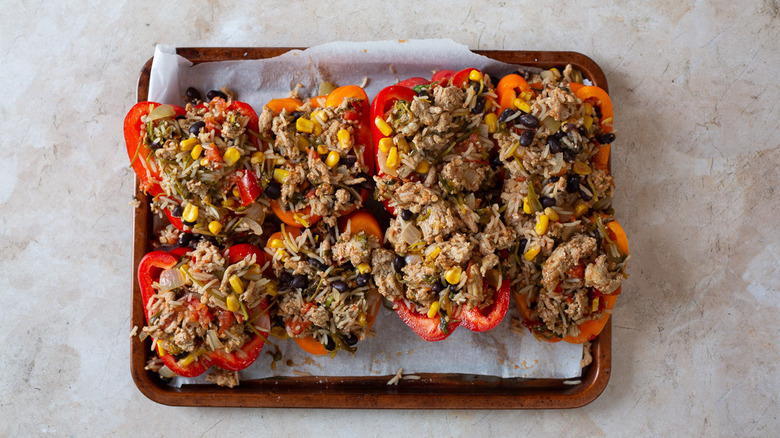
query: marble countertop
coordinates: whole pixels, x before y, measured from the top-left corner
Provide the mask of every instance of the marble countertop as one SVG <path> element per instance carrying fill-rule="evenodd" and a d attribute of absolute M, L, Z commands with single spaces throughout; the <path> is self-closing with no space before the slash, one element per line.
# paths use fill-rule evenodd
<path fill-rule="evenodd" d="M 331 434 L 399 435 L 413 427 L 453 435 L 713 436 L 769 436 L 780 430 L 780 323 L 778 303 L 780 276 L 780 198 L 775 187 L 780 181 L 780 142 L 779 138 L 780 4 L 775 0 L 742 2 L 604 1 L 543 6 L 538 2 L 403 2 L 374 4 L 331 1 L 313 3 L 276 1 L 241 9 L 215 2 L 202 5 L 143 1 L 90 3 L 11 1 L 0 18 L 1 122 L 9 134 L 0 144 L 0 222 L 2 226 L 0 296 L 5 303 L 0 320 L 0 436 L 175 435 L 219 436 L 240 430 L 273 435 Z M 309 46 L 335 40 L 360 41 L 399 38 L 451 38 L 474 49 L 573 50 L 591 56 L 606 73 L 616 114 L 613 170 L 618 188 L 614 206 L 632 244 L 631 273 L 614 313 L 612 377 L 604 393 L 587 407 L 566 411 L 366 411 L 243 409 L 172 408 L 151 402 L 136 389 L 129 372 L 132 180 L 121 135 L 123 116 L 134 102 L 138 72 L 158 43 L 182 46 Z M 349 18 L 337 17 L 344 8 L 352 10 Z"/>

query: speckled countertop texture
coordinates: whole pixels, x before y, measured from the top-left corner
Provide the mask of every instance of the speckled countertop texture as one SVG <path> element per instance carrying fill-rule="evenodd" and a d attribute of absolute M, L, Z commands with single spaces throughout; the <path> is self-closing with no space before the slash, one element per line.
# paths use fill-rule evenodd
<path fill-rule="evenodd" d="M 54 2 L 6 1 L 0 19 L 0 121 L 6 133 L 0 141 L 0 296 L 5 304 L 0 316 L 0 436 L 224 436 L 242 431 L 279 436 L 320 435 L 397 435 L 420 429 L 441 435 L 616 436 L 776 436 L 780 427 L 780 323 L 778 303 L 780 276 L 780 194 L 775 190 L 780 182 L 780 85 L 780 3 L 774 1 L 601 1 L 567 3 L 480 1 L 321 2 L 271 1 L 248 7 L 178 2 Z M 614 316 L 612 377 L 604 393 L 587 407 L 566 411 L 371 411 L 175 408 L 158 405 L 137 391 L 129 371 L 131 216 L 132 177 L 122 139 L 122 119 L 134 101 L 138 72 L 158 43 L 185 46 L 308 46 L 335 40 L 362 41 L 400 38 L 451 38 L 474 49 L 575 50 L 592 57 L 606 73 L 615 110 L 618 139 L 613 148 L 613 169 L 618 189 L 614 205 L 632 245 L 631 271 Z"/>

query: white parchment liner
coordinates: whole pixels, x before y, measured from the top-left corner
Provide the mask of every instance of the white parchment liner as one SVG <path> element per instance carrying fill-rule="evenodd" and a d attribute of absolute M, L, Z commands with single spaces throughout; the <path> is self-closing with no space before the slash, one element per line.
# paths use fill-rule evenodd
<path fill-rule="evenodd" d="M 237 98 L 250 104 L 260 113 L 264 103 L 274 98 L 285 97 L 298 82 L 304 85 L 302 96 L 315 94 L 321 81 L 326 80 L 340 85 L 361 84 L 368 78 L 366 92 L 371 99 L 379 90 L 402 79 L 415 76 L 430 78 L 433 71 L 443 69 L 478 68 L 494 76 L 501 76 L 517 68 L 473 53 L 467 47 L 448 40 L 410 40 L 406 41 L 356 42 L 333 42 L 301 51 L 295 50 L 275 58 L 194 64 L 175 54 L 175 47 L 158 46 L 155 51 L 149 88 L 149 100 L 164 103 L 184 105 L 184 91 L 192 85 L 204 94 L 207 90 L 228 87 L 235 93 Z M 510 317 L 516 314 L 512 305 L 509 316 L 495 329 L 486 333 L 475 333 L 460 327 L 447 340 L 431 343 L 420 339 L 389 309 L 381 308 L 374 327 L 375 336 L 359 343 L 355 355 L 341 351 L 334 357 L 314 357 L 302 351 L 293 341 L 270 338 L 279 345 L 284 358 L 271 370 L 271 357 L 264 353 L 274 349 L 267 345 L 257 362 L 242 372 L 242 379 L 254 379 L 272 376 L 293 376 L 305 373 L 321 376 L 370 376 L 394 375 L 402 367 L 405 374 L 422 373 L 455 373 L 494 376 L 506 378 L 577 378 L 581 373 L 582 346 L 562 342 L 553 344 L 539 342 L 525 330 L 522 334 L 510 330 Z M 175 379 L 173 385 L 204 381 L 202 376 L 195 379 Z"/>

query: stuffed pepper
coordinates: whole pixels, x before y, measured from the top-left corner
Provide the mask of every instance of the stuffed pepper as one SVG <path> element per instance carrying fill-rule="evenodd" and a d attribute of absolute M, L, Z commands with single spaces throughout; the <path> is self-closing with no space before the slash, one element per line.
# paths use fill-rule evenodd
<path fill-rule="evenodd" d="M 526 77 L 515 74 L 504 77 L 498 85 L 498 127 L 494 136 L 500 148 L 500 159 L 506 171 L 501 198 L 505 223 L 517 233 L 518 239 L 507 254 L 504 262 L 524 324 L 540 339 L 581 343 L 595 338 L 606 322 L 625 275 L 628 247 L 624 232 L 612 216 L 611 204 L 614 187 L 608 164 L 610 143 L 615 139 L 612 129 L 612 107 L 607 94 L 599 88 L 581 84 L 582 78 L 579 72 L 568 66 L 562 71 L 552 69 Z"/>
<path fill-rule="evenodd" d="M 373 187 L 373 163 L 366 158 L 373 156 L 370 130 L 368 125 L 369 101 L 363 89 L 357 86 L 344 86 L 332 90 L 329 94 L 302 101 L 294 97 L 269 101 L 261 113 L 259 126 L 261 137 L 267 140 L 269 147 L 265 155 L 265 167 L 270 177 L 265 193 L 276 216 L 290 226 L 310 227 L 322 218 L 328 226 L 335 226 L 338 218 L 362 206 Z"/>
<path fill-rule="evenodd" d="M 372 277 L 372 252 L 379 247 L 382 237 L 381 229 L 375 219 L 364 211 L 357 211 L 342 219 L 339 226 L 327 226 L 323 221 L 310 228 L 283 227 L 282 231 L 270 236 L 266 250 L 273 258 L 273 268 L 279 280 L 280 299 L 276 315 L 279 325 L 285 327 L 286 333 L 304 350 L 315 355 L 332 354 L 339 350 L 355 351 L 355 345 L 366 337 L 375 319 L 382 301 Z"/>
<path fill-rule="evenodd" d="M 191 88 L 187 93 L 194 98 L 185 108 L 151 102 L 140 102 L 131 109 L 124 122 L 125 141 L 132 166 L 141 183 L 141 189 L 152 197 L 152 211 L 164 213 L 178 229 L 214 236 L 224 236 L 239 232 L 261 233 L 260 225 L 263 221 L 267 205 L 255 203 L 262 192 L 261 177 L 259 166 L 263 158 L 262 145 L 257 136 L 258 117 L 249 105 L 232 99 L 231 95 L 221 91 L 210 91 L 211 100 L 199 102 L 200 93 Z"/>
<path fill-rule="evenodd" d="M 152 337 L 153 347 L 162 363 L 152 367 L 165 377 L 173 376 L 194 377 L 203 373 L 213 365 L 218 368 L 213 377 L 220 383 L 231 387 L 237 384 L 237 372 L 253 364 L 262 349 L 270 328 L 268 309 L 269 296 L 276 296 L 277 283 L 263 274 L 266 264 L 263 252 L 254 245 L 246 244 L 235 245 L 223 252 L 210 242 L 202 239 L 195 249 L 177 248 L 171 252 L 154 251 L 146 255 L 139 264 L 138 276 L 147 324 L 142 331 L 142 336 Z"/>
<path fill-rule="evenodd" d="M 488 76 L 475 69 L 466 69 L 459 72 L 440 71 L 429 81 L 413 78 L 380 91 L 372 104 L 372 126 L 377 154 L 378 172 L 375 195 L 394 216 L 386 233 L 386 239 L 391 248 L 374 251 L 375 276 L 380 293 L 392 301 L 396 312 L 421 338 L 431 341 L 444 339 L 461 324 L 472 330 L 485 331 L 494 328 L 505 316 L 509 301 L 509 283 L 501 270 L 499 251 L 509 249 L 517 232 L 504 226 L 499 209 L 501 186 L 501 169 L 491 164 L 498 156 L 489 134 L 495 130 L 496 117 L 492 110 L 496 96 Z"/>

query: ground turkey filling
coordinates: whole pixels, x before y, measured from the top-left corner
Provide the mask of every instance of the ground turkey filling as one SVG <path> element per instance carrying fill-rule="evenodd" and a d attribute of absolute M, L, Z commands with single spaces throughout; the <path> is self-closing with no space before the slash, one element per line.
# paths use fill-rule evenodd
<path fill-rule="evenodd" d="M 232 101 L 230 95 L 216 96 L 209 102 L 197 105 L 187 104 L 186 115 L 177 117 L 170 116 L 154 119 L 145 115 L 142 138 L 152 151 L 152 155 L 144 161 L 147 168 L 159 171 L 160 179 L 154 182 L 159 183 L 164 193 L 155 197 L 152 203 L 152 210 L 158 213 L 165 209 L 175 217 L 182 217 L 188 205 L 194 206 L 194 213 L 183 218 L 185 226 L 197 233 L 211 234 L 207 226 L 215 220 L 221 224 L 221 235 L 245 231 L 262 234 L 260 226 L 265 215 L 265 204 L 256 204 L 250 209 L 241 206 L 241 199 L 237 190 L 237 172 L 252 172 L 258 179 L 262 178 L 260 167 L 251 158 L 259 150 L 246 126 L 250 119 L 236 110 L 227 110 Z M 143 156 L 134 159 L 144 160 Z"/>
<path fill-rule="evenodd" d="M 394 129 L 391 138 L 400 158 L 398 163 L 383 162 L 387 155 L 378 155 L 385 174 L 375 177 L 377 188 L 375 197 L 394 209 L 396 217 L 391 220 L 385 238 L 390 248 L 375 251 L 373 255 L 374 275 L 381 294 L 391 300 L 406 299 L 417 312 L 427 313 L 436 302 L 441 316 L 446 320 L 456 318 L 462 306 L 483 307 L 492 304 L 492 293 L 501 281 L 500 250 L 507 249 L 513 244 L 517 233 L 503 224 L 499 210 L 500 180 L 497 170 L 489 164 L 495 148 L 488 134 L 485 116 L 488 112 L 486 100 L 494 95 L 489 76 L 477 81 L 472 81 L 464 88 L 436 85 L 423 89 L 412 102 L 397 101 L 385 120 Z"/>
<path fill-rule="evenodd" d="M 217 247 L 207 241 L 202 241 L 177 266 L 162 272 L 159 282 L 153 284 L 156 291 L 149 306 L 151 317 L 148 325 L 142 331 L 157 340 L 159 346 L 179 359 L 191 354 L 196 358 L 211 351 L 221 350 L 227 353 L 235 352 L 260 332 L 267 332 L 269 328 L 255 326 L 262 311 L 260 304 L 266 296 L 266 289 L 272 281 L 263 277 L 260 266 L 256 265 L 254 255 L 232 265 L 223 257 Z M 238 294 L 232 288 L 229 280 L 234 274 L 244 285 L 244 293 Z M 228 303 L 235 299 L 238 307 L 231 311 Z"/>
<path fill-rule="evenodd" d="M 372 269 L 372 255 L 379 247 L 379 239 L 364 232 L 353 234 L 348 230 L 342 232 L 319 221 L 312 229 L 304 229 L 300 237 L 294 238 L 288 234 L 283 248 L 268 249 L 273 256 L 273 268 L 279 279 L 279 292 L 281 297 L 277 316 L 286 327 L 288 336 L 300 338 L 313 335 L 329 352 L 339 349 L 352 350 L 356 343 L 366 337 L 369 326 L 368 322 L 381 299 L 376 293 L 376 287 L 370 273 Z M 280 246 L 279 242 L 272 246 Z"/>
<path fill-rule="evenodd" d="M 297 222 L 303 226 L 310 226 L 312 216 L 319 216 L 329 225 L 335 225 L 337 219 L 343 212 L 362 206 L 361 189 L 372 189 L 370 177 L 366 173 L 368 168 L 363 158 L 367 145 L 356 142 L 359 119 L 355 117 L 354 99 L 345 99 L 339 107 L 313 108 L 309 100 L 296 111 L 289 113 L 286 109 L 276 115 L 269 107 L 265 107 L 260 117 L 260 135 L 269 140 L 270 149 L 266 151 L 265 159 L 273 169 L 270 173 L 273 177 L 265 194 L 279 202 L 283 209 L 294 213 Z"/>
<path fill-rule="evenodd" d="M 508 108 L 501 115 L 498 129 L 494 136 L 500 149 L 499 156 L 507 172 L 501 195 L 504 222 L 517 233 L 518 239 L 503 264 L 510 276 L 516 299 L 524 300 L 531 313 L 531 326 L 540 334 L 547 337 L 577 336 L 580 332 L 578 326 L 586 321 L 603 317 L 606 311 L 603 296 L 616 292 L 625 276 L 624 270 L 627 257 L 608 236 L 605 225 L 613 220 L 611 204 L 614 185 L 607 169 L 594 160 L 601 144 L 612 143 L 614 134 L 602 132 L 598 107 L 582 101 L 566 85 L 578 78 L 578 73 L 569 66 L 562 73 L 557 70 L 548 70 L 536 75 L 528 75 L 528 81 L 537 90 L 527 103 L 530 113 Z"/>

